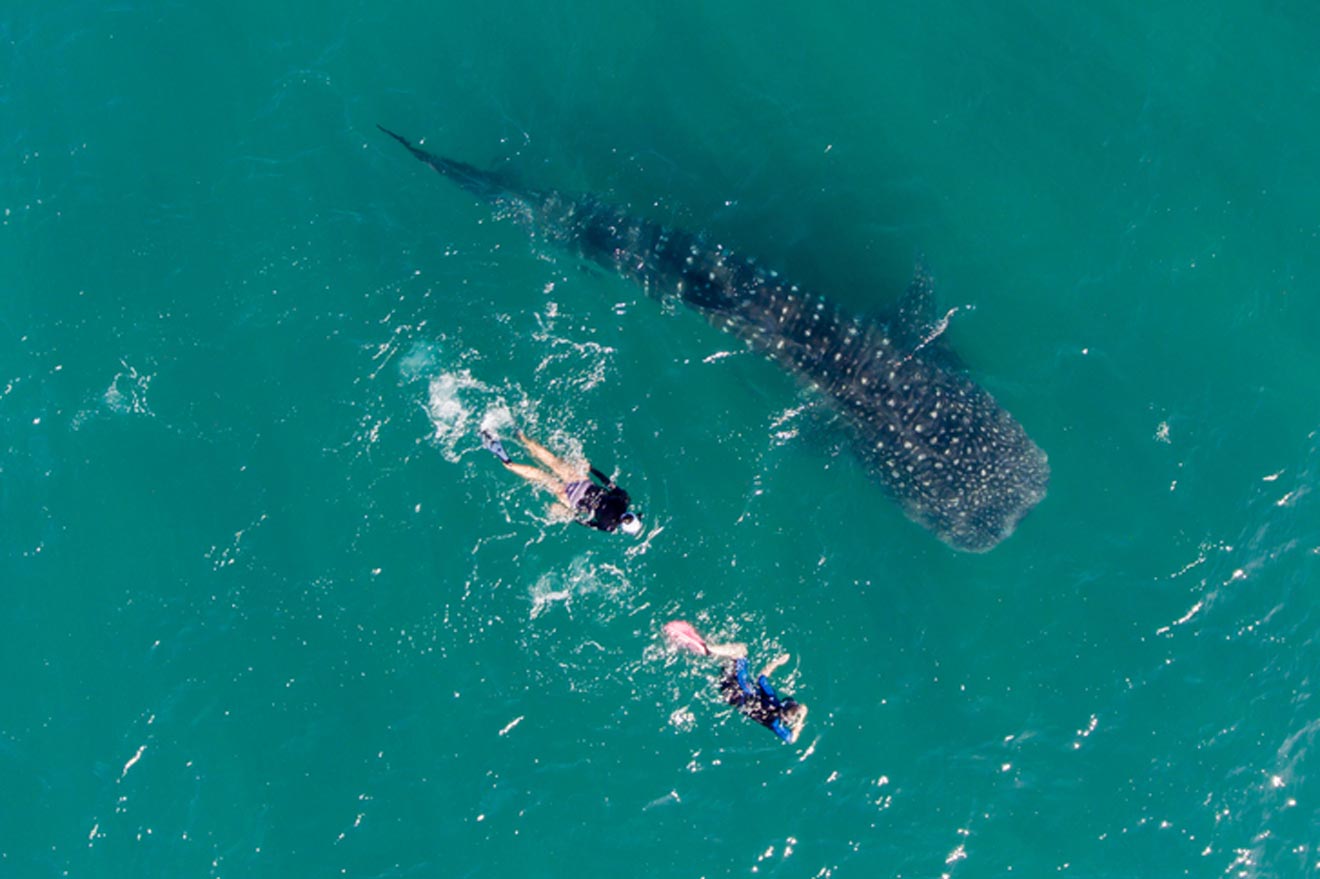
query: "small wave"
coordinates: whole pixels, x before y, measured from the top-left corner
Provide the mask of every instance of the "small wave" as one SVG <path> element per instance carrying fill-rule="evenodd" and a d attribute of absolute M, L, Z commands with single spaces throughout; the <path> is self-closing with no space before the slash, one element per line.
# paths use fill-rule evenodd
<path fill-rule="evenodd" d="M 155 415 L 148 401 L 148 393 L 155 374 L 141 371 L 121 359 L 121 370 L 114 375 L 106 389 L 96 398 L 89 399 L 86 406 L 74 413 L 70 420 L 70 428 L 76 432 L 89 423 L 104 417 L 123 416 L 143 416 L 154 419 Z M 13 388 L 13 382 L 0 393 L 0 397 L 6 396 Z"/>
<path fill-rule="evenodd" d="M 549 390 L 561 386 L 580 393 L 590 392 L 607 382 L 616 350 L 612 347 L 592 341 L 578 341 L 554 334 L 552 318 L 540 319 L 541 329 L 533 334 L 533 339 L 543 346 L 548 346 L 549 350 L 535 369 L 535 374 L 544 380 Z M 550 314 L 553 318 L 553 302 Z"/>
<path fill-rule="evenodd" d="M 624 571 L 611 563 L 595 564 L 592 555 L 588 553 L 574 559 L 566 571 L 554 571 L 543 574 L 530 589 L 531 605 L 530 618 L 535 619 L 559 604 L 572 616 L 572 603 L 575 598 L 600 595 L 608 607 L 597 609 L 596 618 L 602 620 L 614 617 L 620 610 L 627 611 L 624 599 L 631 585 Z"/>
<path fill-rule="evenodd" d="M 104 403 L 113 413 L 120 414 L 153 415 L 146 397 L 155 374 L 141 373 L 134 367 L 122 361 L 123 370 L 115 375 L 103 396 Z"/>
<path fill-rule="evenodd" d="M 633 650 L 632 617 L 646 612 L 645 590 L 637 588 L 625 571 L 617 565 L 600 560 L 590 551 L 576 557 L 562 568 L 544 573 L 528 588 L 528 621 L 523 628 L 522 646 L 530 656 L 529 673 L 539 681 L 559 680 L 577 693 L 614 688 L 624 681 L 635 688 L 657 670 L 647 668 L 644 657 Z M 650 628 L 647 620 L 636 624 Z"/>
<path fill-rule="evenodd" d="M 420 378 L 434 374 L 439 368 L 442 350 L 438 343 L 415 342 L 399 360 L 398 367 L 400 378 L 405 383 L 410 383 Z"/>

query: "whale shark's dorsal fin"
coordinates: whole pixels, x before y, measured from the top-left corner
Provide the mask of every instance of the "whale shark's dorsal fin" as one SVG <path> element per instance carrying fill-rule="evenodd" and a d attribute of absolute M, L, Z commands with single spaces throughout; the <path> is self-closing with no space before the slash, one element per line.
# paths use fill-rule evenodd
<path fill-rule="evenodd" d="M 891 323 L 891 329 L 901 349 L 913 354 L 920 351 L 940 362 L 946 368 L 954 371 L 964 369 L 964 364 L 942 337 L 956 308 L 941 315 L 937 312 L 932 278 L 923 261 L 918 261 L 912 281 L 898 302 L 897 312 Z"/>
<path fill-rule="evenodd" d="M 893 327 L 901 346 L 913 349 L 937 332 L 937 320 L 934 297 L 933 281 L 923 262 L 918 261 L 910 284 L 898 302 Z"/>
<path fill-rule="evenodd" d="M 890 321 L 898 346 L 911 351 L 935 342 L 945 328 L 940 325 L 940 319 L 935 312 L 935 282 L 920 259 L 912 273 L 912 282 L 899 298 L 898 309 Z"/>

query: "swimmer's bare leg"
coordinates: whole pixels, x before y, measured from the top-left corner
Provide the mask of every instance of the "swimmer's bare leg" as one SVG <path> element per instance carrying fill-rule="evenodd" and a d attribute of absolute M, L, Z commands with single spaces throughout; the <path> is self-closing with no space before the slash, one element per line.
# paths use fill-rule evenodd
<path fill-rule="evenodd" d="M 778 668 L 789 661 L 791 655 L 786 653 L 778 656 L 769 662 L 760 673 L 761 676 L 768 677 Z"/>
<path fill-rule="evenodd" d="M 562 489 L 562 482 L 553 475 L 533 466 L 514 462 L 505 462 L 504 467 L 508 470 L 518 475 L 533 485 L 550 491 L 558 496 Z"/>
<path fill-rule="evenodd" d="M 583 480 L 588 476 L 586 466 L 574 466 L 560 459 L 547 449 L 520 432 L 518 438 L 536 460 L 552 470 L 559 479 L 566 483 Z"/>
<path fill-rule="evenodd" d="M 552 509 L 557 511 L 557 515 L 552 512 L 552 517 L 568 519 L 573 517 L 575 511 L 566 496 L 564 483 L 551 474 L 532 466 L 513 462 L 507 462 L 503 465 L 508 470 L 515 473 L 531 484 L 544 489 L 554 494 L 556 502 Z"/>
<path fill-rule="evenodd" d="M 745 644 L 740 643 L 718 644 L 707 644 L 708 655 L 718 658 L 735 659 L 745 658 L 747 655 L 747 648 Z"/>

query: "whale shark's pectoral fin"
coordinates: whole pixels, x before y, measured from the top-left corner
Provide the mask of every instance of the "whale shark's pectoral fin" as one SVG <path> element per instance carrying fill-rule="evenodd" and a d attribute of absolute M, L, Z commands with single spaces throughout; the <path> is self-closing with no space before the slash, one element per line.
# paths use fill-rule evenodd
<path fill-rule="evenodd" d="M 587 279 L 591 282 L 606 282 L 614 280 L 617 276 L 611 274 L 598 265 L 583 259 L 579 259 L 573 265 L 578 277 L 583 279 Z"/>

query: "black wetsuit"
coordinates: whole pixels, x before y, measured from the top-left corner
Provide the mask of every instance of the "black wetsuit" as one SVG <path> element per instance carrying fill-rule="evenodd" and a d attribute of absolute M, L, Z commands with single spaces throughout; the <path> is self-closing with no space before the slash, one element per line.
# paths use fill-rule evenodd
<path fill-rule="evenodd" d="M 790 715 L 799 704 L 790 697 L 781 699 L 764 675 L 759 676 L 754 687 L 750 684 L 746 658 L 740 658 L 731 663 L 725 662 L 720 683 L 720 688 L 728 703 L 736 707 L 744 714 L 770 729 L 785 742 L 792 741 L 792 733 L 784 718 Z"/>
<path fill-rule="evenodd" d="M 566 492 L 574 504 L 575 519 L 581 524 L 611 533 L 616 530 L 623 515 L 627 512 L 630 500 L 628 493 L 596 468 L 591 467 L 589 473 L 597 481 L 585 480 L 566 486 Z"/>

